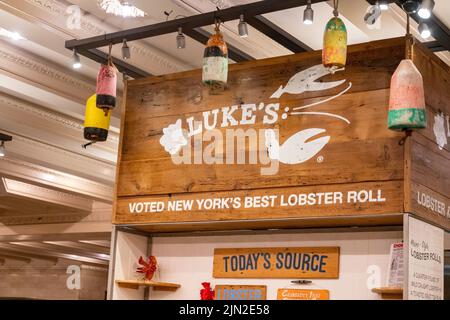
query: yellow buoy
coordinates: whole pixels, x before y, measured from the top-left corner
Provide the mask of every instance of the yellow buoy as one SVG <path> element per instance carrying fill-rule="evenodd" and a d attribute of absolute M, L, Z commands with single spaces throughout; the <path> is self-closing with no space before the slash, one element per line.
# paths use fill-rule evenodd
<path fill-rule="evenodd" d="M 92 143 L 103 142 L 107 140 L 110 123 L 111 115 L 111 111 L 109 111 L 105 114 L 104 110 L 97 108 L 97 95 L 94 94 L 87 100 L 84 127 L 84 138 Z"/>
<path fill-rule="evenodd" d="M 332 17 L 329 21 L 326 26 L 324 36 L 324 40 L 322 56 L 322 62 L 325 67 L 330 68 L 341 68 L 345 67 L 347 58 L 347 32 L 346 27 L 344 23 L 341 18 L 336 17 Z"/>

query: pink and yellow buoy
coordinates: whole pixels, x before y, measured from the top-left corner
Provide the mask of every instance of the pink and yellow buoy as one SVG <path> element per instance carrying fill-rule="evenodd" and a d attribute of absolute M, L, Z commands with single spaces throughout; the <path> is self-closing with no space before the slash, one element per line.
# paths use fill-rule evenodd
<path fill-rule="evenodd" d="M 389 104 L 388 125 L 389 129 L 398 130 L 417 129 L 426 128 L 426 116 L 424 92 L 423 80 L 421 74 L 411 59 L 403 59 L 400 63 L 391 79 L 390 98 Z"/>
<path fill-rule="evenodd" d="M 322 62 L 325 67 L 330 68 L 336 69 L 345 67 L 347 58 L 347 30 L 343 20 L 336 16 L 331 18 L 327 24 L 325 29 L 322 56 Z"/>

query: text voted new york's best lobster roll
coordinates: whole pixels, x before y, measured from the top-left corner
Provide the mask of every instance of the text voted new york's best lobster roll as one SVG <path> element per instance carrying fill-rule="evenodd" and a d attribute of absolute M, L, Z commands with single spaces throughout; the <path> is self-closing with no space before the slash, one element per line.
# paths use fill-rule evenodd
<path fill-rule="evenodd" d="M 102 109 L 106 112 L 116 107 L 117 82 L 117 75 L 118 71 L 116 67 L 112 64 L 102 65 L 98 74 L 97 81 L 97 87 L 96 89 L 97 99 L 96 103 L 97 107 Z"/>

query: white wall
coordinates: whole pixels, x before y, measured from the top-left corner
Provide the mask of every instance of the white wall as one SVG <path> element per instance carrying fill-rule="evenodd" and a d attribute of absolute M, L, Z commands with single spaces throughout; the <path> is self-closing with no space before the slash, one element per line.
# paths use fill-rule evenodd
<path fill-rule="evenodd" d="M 137 262 L 140 256 L 146 257 L 147 253 L 148 243 L 148 238 L 146 237 L 119 231 L 117 234 L 116 255 L 114 269 L 114 280 L 134 280 L 138 278 L 138 275 L 134 272 L 138 266 Z M 114 300 L 142 300 L 144 297 L 144 288 L 140 288 L 137 290 L 127 288 L 123 288 L 114 283 L 114 286 L 112 298 Z"/>
<path fill-rule="evenodd" d="M 402 232 L 369 232 L 347 233 L 306 233 L 284 234 L 248 235 L 218 236 L 175 237 L 158 237 L 152 239 L 152 254 L 157 257 L 160 269 L 159 280 L 178 283 L 183 286 L 175 292 L 154 291 L 150 292 L 150 299 L 188 299 L 199 300 L 199 292 L 203 281 L 211 282 L 213 286 L 219 284 L 240 284 L 267 285 L 267 299 L 276 299 L 277 289 L 287 287 L 300 288 L 302 287 L 290 284 L 291 279 L 214 279 L 212 276 L 214 248 L 238 247 L 245 248 L 257 247 L 310 246 L 337 246 L 341 247 L 340 266 L 340 277 L 336 280 L 313 280 L 313 284 L 306 287 L 330 290 L 330 299 L 379 299 L 380 297 L 369 290 L 366 284 L 368 277 L 367 268 L 372 265 L 379 266 L 381 273 L 381 285 L 385 286 L 389 256 L 390 244 L 402 240 Z"/>

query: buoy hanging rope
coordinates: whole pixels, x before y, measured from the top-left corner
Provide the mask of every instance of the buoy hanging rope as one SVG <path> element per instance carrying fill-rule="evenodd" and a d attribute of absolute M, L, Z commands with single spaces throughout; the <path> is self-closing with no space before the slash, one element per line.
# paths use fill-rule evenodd
<path fill-rule="evenodd" d="M 112 51 L 112 42 L 109 46 L 108 60 L 106 65 L 101 65 L 98 75 L 97 80 L 97 107 L 104 110 L 106 116 L 109 110 L 114 109 L 116 105 L 117 83 L 117 75 L 118 71 L 113 62 Z"/>
<path fill-rule="evenodd" d="M 335 17 L 336 19 L 339 15 L 338 7 L 339 5 L 339 0 L 333 0 L 334 7 L 333 14 Z"/>
<path fill-rule="evenodd" d="M 211 35 L 208 41 L 204 52 L 203 65 L 202 80 L 204 84 L 216 89 L 224 89 L 226 85 L 228 77 L 228 51 L 227 46 L 220 31 L 220 27 L 221 21 L 219 17 L 215 17 L 214 23 L 215 25 L 215 33 Z"/>
<path fill-rule="evenodd" d="M 406 37 L 405 55 L 405 59 L 408 59 L 413 60 L 413 53 L 415 42 L 414 38 L 410 32 L 410 16 L 411 15 L 407 14 L 407 23 L 406 32 L 405 39 Z"/>
<path fill-rule="evenodd" d="M 346 64 L 347 56 L 347 30 L 343 20 L 339 18 L 339 13 L 338 8 L 339 4 L 339 0 L 333 0 L 334 9 L 333 10 L 333 17 L 327 22 L 325 30 L 324 35 L 322 55 L 322 63 L 327 69 L 328 67 L 333 74 L 337 70 L 344 68 Z"/>

